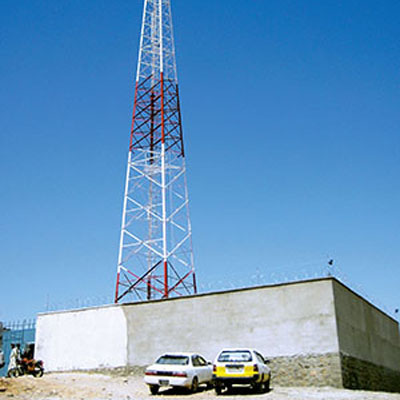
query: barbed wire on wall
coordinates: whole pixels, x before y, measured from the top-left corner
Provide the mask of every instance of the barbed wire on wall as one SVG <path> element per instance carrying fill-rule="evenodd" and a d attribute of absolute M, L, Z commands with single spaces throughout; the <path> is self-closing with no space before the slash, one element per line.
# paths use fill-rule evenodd
<path fill-rule="evenodd" d="M 346 273 L 332 260 L 327 258 L 301 264 L 281 266 L 274 269 L 262 267 L 250 268 L 244 268 L 246 275 L 231 275 L 225 279 L 217 278 L 213 279 L 211 278 L 206 282 L 202 282 L 198 283 L 198 292 L 204 294 L 214 292 L 263 286 L 280 284 L 332 277 L 339 281 L 379 309 L 393 318 L 397 318 L 396 310 L 391 310 L 374 297 L 367 293 L 363 286 L 350 280 Z M 113 303 L 112 296 L 99 295 L 95 296 L 87 296 L 64 301 L 47 301 L 44 312 L 49 312 L 78 309 L 108 305 Z"/>
<path fill-rule="evenodd" d="M 93 307 L 108 305 L 114 302 L 112 296 L 102 295 L 97 295 L 93 296 L 88 296 L 61 301 L 51 301 L 48 297 L 44 312 L 60 311 L 75 309 L 79 309 Z"/>

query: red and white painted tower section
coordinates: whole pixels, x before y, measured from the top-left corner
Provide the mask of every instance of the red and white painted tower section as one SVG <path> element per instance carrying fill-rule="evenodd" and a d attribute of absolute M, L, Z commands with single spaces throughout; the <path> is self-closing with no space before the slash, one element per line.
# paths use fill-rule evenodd
<path fill-rule="evenodd" d="M 192 234 L 191 230 L 181 116 L 170 0 L 145 0 L 144 5 L 131 132 L 124 198 L 115 297 L 115 302 L 134 300 L 146 300 L 172 297 L 197 293 L 192 246 Z"/>

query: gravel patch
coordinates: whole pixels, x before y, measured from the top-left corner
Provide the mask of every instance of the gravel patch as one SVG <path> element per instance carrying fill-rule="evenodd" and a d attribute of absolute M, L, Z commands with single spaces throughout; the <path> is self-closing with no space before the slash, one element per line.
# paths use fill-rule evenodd
<path fill-rule="evenodd" d="M 0 399 L 37 400 L 104 400 L 169 399 L 204 399 L 217 398 L 213 390 L 207 390 L 201 386 L 199 393 L 192 394 L 184 390 L 175 390 L 169 389 L 162 391 L 156 396 L 150 395 L 147 387 L 143 382 L 141 371 L 126 371 L 120 372 L 109 372 L 95 373 L 91 372 L 57 373 L 46 374 L 41 378 L 36 379 L 30 376 L 10 379 L 0 378 Z M 299 387 L 272 387 L 271 392 L 260 394 L 253 394 L 250 389 L 243 387 L 238 387 L 217 397 L 227 400 L 231 398 L 238 399 L 292 400 L 400 400 L 400 394 L 349 390 L 326 387 L 321 388 Z"/>

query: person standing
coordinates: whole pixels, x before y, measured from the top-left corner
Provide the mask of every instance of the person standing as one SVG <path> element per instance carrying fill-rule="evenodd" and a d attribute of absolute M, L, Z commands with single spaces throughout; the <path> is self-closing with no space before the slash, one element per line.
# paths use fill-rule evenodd
<path fill-rule="evenodd" d="M 0 351 L 0 369 L 4 367 L 5 363 L 5 359 L 3 350 L 1 348 Z"/>
<path fill-rule="evenodd" d="M 17 352 L 17 365 L 20 360 L 21 358 L 21 347 L 20 343 L 18 343 L 16 344 Z"/>
<path fill-rule="evenodd" d="M 19 358 L 19 350 L 17 346 L 13 343 L 11 345 L 11 350 L 8 368 L 8 372 L 7 375 L 9 376 L 14 375 L 17 369 Z"/>

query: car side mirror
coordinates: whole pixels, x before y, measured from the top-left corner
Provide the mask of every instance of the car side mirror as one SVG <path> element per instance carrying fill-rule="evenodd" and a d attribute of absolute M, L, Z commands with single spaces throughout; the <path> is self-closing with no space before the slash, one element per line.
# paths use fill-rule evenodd
<path fill-rule="evenodd" d="M 265 359 L 264 362 L 265 364 L 269 364 L 271 361 L 269 359 Z"/>
<path fill-rule="evenodd" d="M 207 361 L 207 365 L 212 365 L 212 362 L 211 361 Z"/>

